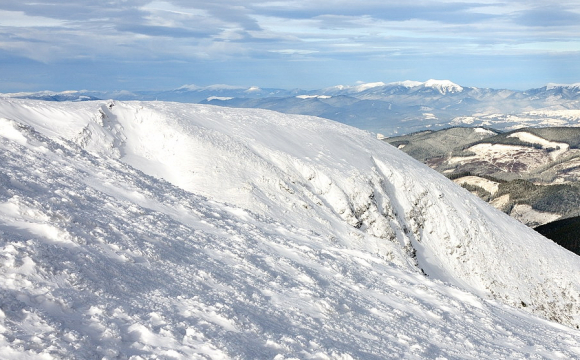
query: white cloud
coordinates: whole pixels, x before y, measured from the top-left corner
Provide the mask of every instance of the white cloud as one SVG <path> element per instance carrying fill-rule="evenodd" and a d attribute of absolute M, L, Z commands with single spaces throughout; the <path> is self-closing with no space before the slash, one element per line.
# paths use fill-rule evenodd
<path fill-rule="evenodd" d="M 301 59 L 344 61 L 362 60 L 379 62 L 397 57 L 420 57 L 426 60 L 432 56 L 518 56 L 522 54 L 552 54 L 556 52 L 580 51 L 576 38 L 580 31 L 580 21 L 574 21 L 580 14 L 580 2 L 562 0 L 550 5 L 550 10 L 542 19 L 544 3 L 524 1 L 464 0 L 443 0 L 406 3 L 392 0 L 336 1 L 324 0 L 314 1 L 298 0 L 288 1 L 250 0 L 243 2 L 228 0 L 126 0 L 61 0 L 35 0 L 34 6 L 20 0 L 2 0 L 0 4 L 0 49 L 6 54 L 45 62 L 84 58 L 117 61 L 189 61 L 196 59 L 224 61 L 276 59 L 282 65 L 281 54 L 293 60 Z"/>
<path fill-rule="evenodd" d="M 0 27 L 61 27 L 66 25 L 66 21 L 62 20 L 39 16 L 31 16 L 26 14 L 22 11 L 18 11 L 0 10 Z"/>
<path fill-rule="evenodd" d="M 307 55 L 312 54 L 318 52 L 316 51 L 305 50 L 295 49 L 283 49 L 281 50 L 270 50 L 270 52 L 283 54 L 286 55 Z"/>

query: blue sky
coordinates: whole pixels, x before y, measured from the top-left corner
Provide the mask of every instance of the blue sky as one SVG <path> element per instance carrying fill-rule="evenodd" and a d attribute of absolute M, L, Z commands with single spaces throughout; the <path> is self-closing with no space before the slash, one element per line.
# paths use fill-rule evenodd
<path fill-rule="evenodd" d="M 580 83 L 580 1 L 492 0 L 448 0 L 403 2 L 387 0 L 331 1 L 311 0 L 214 0 L 210 1 L 186 0 L 1 0 L 0 5 L 0 92 L 48 90 L 165 90 L 192 83 L 201 86 L 214 84 L 311 89 L 342 84 L 353 85 L 359 82 L 447 79 L 464 86 L 524 89 L 543 86 L 547 83 Z"/>

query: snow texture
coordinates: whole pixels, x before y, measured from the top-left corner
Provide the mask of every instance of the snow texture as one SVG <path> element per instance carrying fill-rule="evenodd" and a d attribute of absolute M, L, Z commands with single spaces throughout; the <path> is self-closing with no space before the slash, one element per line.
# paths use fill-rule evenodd
<path fill-rule="evenodd" d="M 368 133 L 323 119 L 256 110 L 155 102 L 113 102 L 51 103 L 28 100 L 0 100 L 0 352 L 3 359 L 156 359 L 291 359 L 419 359 L 580 358 L 579 310 L 580 306 L 580 259 L 478 199 L 440 175 Z"/>

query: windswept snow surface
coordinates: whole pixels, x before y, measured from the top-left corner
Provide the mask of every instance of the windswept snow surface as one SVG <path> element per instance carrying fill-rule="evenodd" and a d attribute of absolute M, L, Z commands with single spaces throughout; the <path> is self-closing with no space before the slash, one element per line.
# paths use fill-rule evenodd
<path fill-rule="evenodd" d="M 574 327 L 579 324 L 579 259 L 471 195 L 443 177 L 366 132 L 317 118 L 286 115 L 260 110 L 230 109 L 188 104 L 121 102 L 59 103 L 9 100 L 0 101 L 0 352 L 5 359 L 51 358 L 286 359 L 580 358 L 580 332 L 540 318 L 530 313 Z"/>
<path fill-rule="evenodd" d="M 425 88 L 433 88 L 437 90 L 442 94 L 451 93 L 462 92 L 464 88 L 448 80 L 437 80 L 431 79 L 422 84 Z"/>

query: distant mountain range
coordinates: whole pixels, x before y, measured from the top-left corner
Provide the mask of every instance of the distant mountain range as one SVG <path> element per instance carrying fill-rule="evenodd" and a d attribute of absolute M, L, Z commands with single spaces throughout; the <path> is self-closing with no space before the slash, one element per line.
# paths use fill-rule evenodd
<path fill-rule="evenodd" d="M 400 135 L 427 129 L 440 129 L 454 125 L 489 126 L 501 130 L 509 130 L 524 126 L 567 126 L 580 124 L 580 83 L 571 85 L 549 84 L 540 88 L 521 91 L 460 86 L 448 80 L 429 80 L 424 82 L 410 81 L 387 83 L 380 82 L 361 84 L 353 86 L 337 86 L 316 90 L 284 89 L 214 85 L 206 87 L 187 85 L 169 91 L 122 91 L 110 92 L 86 91 L 48 92 L 5 94 L 1 96 L 56 101 L 77 101 L 101 99 L 132 100 L 152 100 L 207 104 L 241 108 L 263 108 L 291 114 L 313 115 L 337 121 L 387 136 Z"/>

